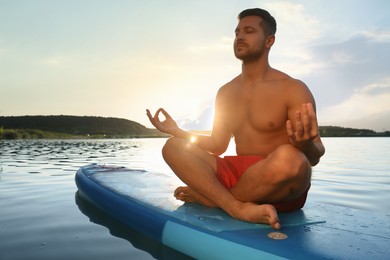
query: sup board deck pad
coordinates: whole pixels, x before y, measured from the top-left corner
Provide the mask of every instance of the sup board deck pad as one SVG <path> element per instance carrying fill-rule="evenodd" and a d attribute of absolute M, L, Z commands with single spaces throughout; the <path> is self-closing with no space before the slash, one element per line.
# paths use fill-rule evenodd
<path fill-rule="evenodd" d="M 92 164 L 80 168 L 76 174 L 76 182 L 81 196 L 122 223 L 180 252 L 199 259 L 236 259 L 238 256 L 243 259 L 284 259 L 387 259 L 390 255 L 390 214 L 375 213 L 344 207 L 308 202 L 303 210 L 287 213 L 280 213 L 279 217 L 282 227 L 280 231 L 275 231 L 268 225 L 248 223 L 234 219 L 220 209 L 206 207 L 193 203 L 184 203 L 175 199 L 173 193 L 176 187 L 181 184 L 174 174 L 151 172 L 139 169 L 130 169 L 123 167 Z"/>

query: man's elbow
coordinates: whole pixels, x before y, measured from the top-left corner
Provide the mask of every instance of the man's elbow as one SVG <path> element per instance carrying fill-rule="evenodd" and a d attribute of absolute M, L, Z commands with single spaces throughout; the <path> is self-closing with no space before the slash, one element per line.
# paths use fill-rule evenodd
<path fill-rule="evenodd" d="M 320 159 L 316 159 L 318 160 L 310 160 L 311 167 L 312 165 L 313 167 L 317 165 L 320 161 Z"/>
<path fill-rule="evenodd" d="M 216 145 L 216 146 L 213 147 L 210 151 L 210 153 L 215 154 L 213 155 L 219 156 L 223 154 L 227 149 L 227 147 L 221 146 Z"/>
<path fill-rule="evenodd" d="M 226 150 L 213 150 L 209 152 L 212 154 L 218 156 L 222 155 Z"/>
<path fill-rule="evenodd" d="M 320 162 L 320 158 L 325 154 L 325 149 L 322 145 L 322 149 L 320 149 L 318 156 L 314 157 L 316 158 L 311 158 L 310 162 L 311 166 L 315 166 Z"/>

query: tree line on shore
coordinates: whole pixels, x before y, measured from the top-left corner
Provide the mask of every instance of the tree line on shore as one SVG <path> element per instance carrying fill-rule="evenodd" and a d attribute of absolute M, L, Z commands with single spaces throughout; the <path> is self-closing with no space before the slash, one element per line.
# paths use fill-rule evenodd
<path fill-rule="evenodd" d="M 0 139 L 59 139 L 82 138 L 142 138 L 167 137 L 167 135 L 159 132 L 155 129 L 148 128 L 136 122 L 129 120 L 117 118 L 112 118 L 85 116 L 67 116 L 62 115 L 58 116 L 4 116 L 0 117 Z M 390 131 L 381 132 L 377 132 L 367 129 L 358 129 L 333 126 L 320 126 L 319 130 L 321 137 L 363 137 L 390 136 Z"/>
<path fill-rule="evenodd" d="M 165 136 L 155 129 L 148 128 L 136 122 L 129 120 L 117 118 L 96 117 L 88 116 L 69 116 L 61 115 L 59 116 L 20 116 L 0 117 L 0 134 L 1 138 L 6 139 L 57 139 L 80 138 L 135 138 L 158 137 Z"/>

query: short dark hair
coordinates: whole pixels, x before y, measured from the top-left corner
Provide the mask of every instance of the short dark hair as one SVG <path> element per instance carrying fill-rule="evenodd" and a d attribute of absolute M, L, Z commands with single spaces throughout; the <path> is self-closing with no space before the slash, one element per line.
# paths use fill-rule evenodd
<path fill-rule="evenodd" d="M 248 16 L 256 16 L 261 17 L 263 21 L 261 25 L 263 28 L 265 34 L 268 35 L 275 35 L 277 27 L 276 21 L 274 17 L 267 11 L 263 9 L 258 8 L 254 8 L 252 9 L 247 9 L 243 11 L 238 15 L 238 19 L 240 20 Z"/>

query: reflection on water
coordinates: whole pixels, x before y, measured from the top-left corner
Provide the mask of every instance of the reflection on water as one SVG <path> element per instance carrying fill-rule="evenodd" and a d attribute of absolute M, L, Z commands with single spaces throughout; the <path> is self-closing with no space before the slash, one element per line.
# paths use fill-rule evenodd
<path fill-rule="evenodd" d="M 115 165 L 171 174 L 161 157 L 161 149 L 165 139 L 127 139 L 125 140 L 32 140 L 0 141 L 0 207 L 2 211 L 0 215 L 0 259 L 121 259 L 125 258 L 138 259 L 164 258 L 172 253 L 161 245 L 142 237 L 137 233 L 104 216 L 76 198 L 77 206 L 74 195 L 77 191 L 74 181 L 74 175 L 79 167 L 92 163 Z M 323 138 L 327 151 L 319 165 L 313 169 L 312 187 L 308 198 L 309 202 L 320 202 L 382 212 L 390 215 L 390 138 Z"/>
<path fill-rule="evenodd" d="M 73 171 L 74 167 L 78 167 L 95 160 L 106 162 L 119 163 L 129 161 L 129 157 L 135 156 L 141 148 L 142 150 L 143 142 L 132 141 L 130 140 L 124 141 L 112 140 L 114 141 L 100 140 L 64 140 L 60 141 L 54 140 L 23 140 L 19 141 L 1 141 L 1 164 L 11 167 L 27 167 L 33 169 L 28 173 L 44 173 L 48 167 L 55 169 L 60 168 L 65 171 L 68 170 Z"/>
<path fill-rule="evenodd" d="M 89 217 L 90 221 L 97 224 L 107 227 L 112 235 L 122 238 L 128 241 L 135 247 L 142 250 L 147 252 L 157 259 L 193 259 L 176 251 L 160 243 L 117 221 L 84 199 L 76 192 L 75 199 L 76 203 L 82 213 Z"/>
<path fill-rule="evenodd" d="M 0 219 L 0 259 L 125 259 L 153 259 L 150 252 L 136 249 L 126 240 L 108 234 L 106 227 L 92 223 L 80 210 L 75 204 L 74 195 L 77 190 L 74 180 L 74 176 L 78 168 L 86 164 L 97 163 L 129 166 L 135 168 L 155 169 L 160 168 L 153 158 L 160 158 L 160 152 L 164 139 L 146 139 L 130 140 L 42 140 L 0 141 L 0 166 L 2 170 L 0 177 L 0 206 L 1 210 Z M 149 153 L 147 148 L 151 149 Z"/>

